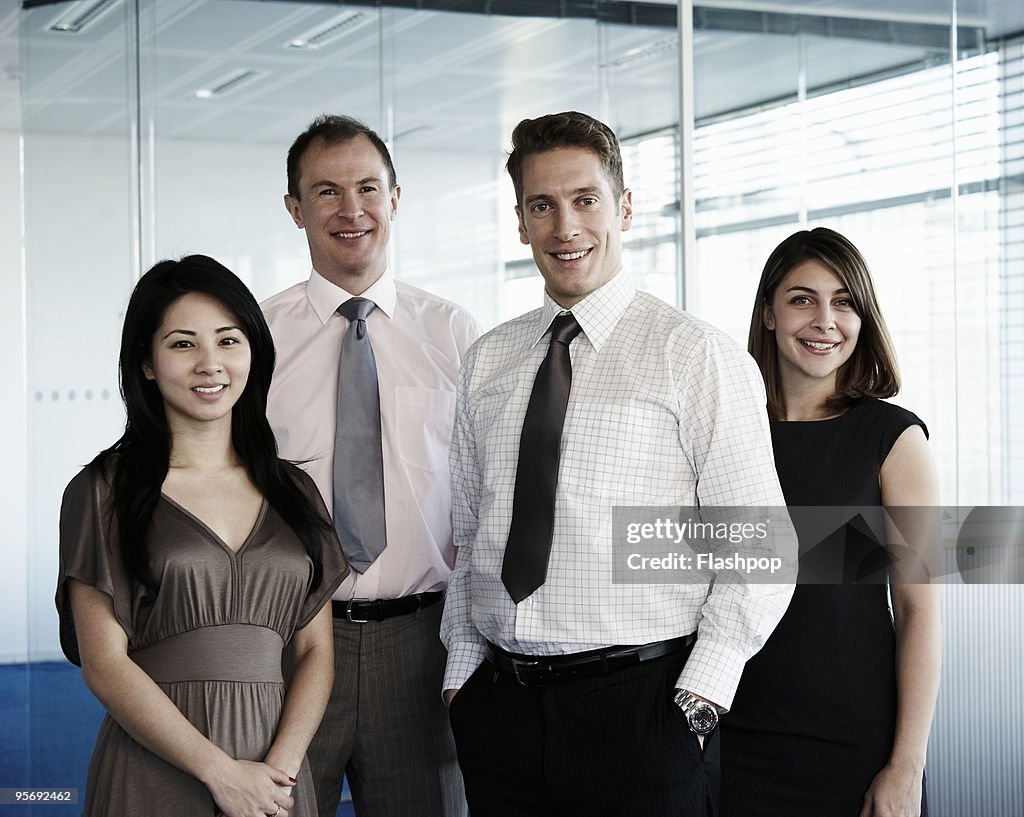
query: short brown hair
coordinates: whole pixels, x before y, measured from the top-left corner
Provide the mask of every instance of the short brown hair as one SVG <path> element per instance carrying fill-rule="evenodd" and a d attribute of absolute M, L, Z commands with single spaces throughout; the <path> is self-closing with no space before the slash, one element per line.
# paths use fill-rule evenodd
<path fill-rule="evenodd" d="M 512 135 L 513 148 L 507 159 L 506 168 L 514 185 L 517 201 L 521 207 L 523 198 L 522 177 L 523 162 L 527 157 L 562 147 L 577 147 L 590 150 L 598 156 L 616 197 L 621 196 L 624 189 L 622 160 L 619 143 L 614 133 L 607 125 L 584 113 L 570 111 L 547 115 L 534 119 L 524 119 L 515 128 Z"/>
<path fill-rule="evenodd" d="M 379 152 L 387 170 L 389 189 L 393 191 L 397 184 L 396 172 L 389 152 L 385 144 L 378 134 L 360 121 L 348 116 L 323 114 L 312 121 L 305 131 L 296 138 L 289 150 L 287 157 L 288 194 L 295 199 L 300 199 L 299 183 L 301 159 L 315 140 L 323 140 L 326 145 L 342 144 L 364 135 Z"/>
<path fill-rule="evenodd" d="M 824 227 L 794 233 L 777 246 L 768 259 L 762 272 L 751 318 L 748 336 L 748 350 L 758 364 L 765 382 L 769 415 L 776 420 L 785 416 L 785 402 L 779 377 L 778 350 L 775 334 L 764 325 L 764 309 L 771 305 L 777 288 L 790 271 L 807 261 L 817 261 L 834 273 L 849 292 L 854 308 L 862 323 L 854 352 L 837 373 L 835 394 L 826 401 L 826 408 L 836 411 L 844 410 L 863 397 L 889 398 L 898 393 L 900 386 L 900 374 L 891 339 L 881 312 L 867 264 L 855 245 L 839 233 Z"/>

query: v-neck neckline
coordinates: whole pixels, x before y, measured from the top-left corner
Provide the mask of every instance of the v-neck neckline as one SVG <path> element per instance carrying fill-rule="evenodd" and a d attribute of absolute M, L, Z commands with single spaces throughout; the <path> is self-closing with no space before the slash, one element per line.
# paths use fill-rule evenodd
<path fill-rule="evenodd" d="M 266 498 L 262 498 L 261 508 L 251 529 L 237 550 L 232 549 L 229 544 L 206 523 L 194 513 L 180 504 L 162 491 L 159 496 L 170 505 L 197 525 L 211 539 L 231 555 L 237 557 L 246 549 L 262 525 L 270 505 Z"/>

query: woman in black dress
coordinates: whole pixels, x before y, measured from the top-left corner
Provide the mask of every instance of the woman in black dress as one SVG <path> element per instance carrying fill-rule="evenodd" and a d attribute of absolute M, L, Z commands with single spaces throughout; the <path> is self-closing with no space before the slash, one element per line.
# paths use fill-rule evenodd
<path fill-rule="evenodd" d="M 937 587 L 901 580 L 901 565 L 895 551 L 880 560 L 863 521 L 852 518 L 831 536 L 809 540 L 795 517 L 801 536 L 801 577 L 789 609 L 764 648 L 747 663 L 732 710 L 722 720 L 722 817 L 914 817 L 927 811 L 922 788 L 925 754 L 938 685 L 941 646 Z M 912 413 L 882 400 L 898 393 L 900 374 L 865 262 L 854 245 L 833 230 L 818 228 L 791 235 L 771 253 L 763 271 L 751 321 L 748 347 L 764 375 L 778 473 L 788 506 L 937 506 L 937 478 L 924 423 Z M 907 536 L 915 554 L 934 544 L 937 530 L 926 521 Z"/>

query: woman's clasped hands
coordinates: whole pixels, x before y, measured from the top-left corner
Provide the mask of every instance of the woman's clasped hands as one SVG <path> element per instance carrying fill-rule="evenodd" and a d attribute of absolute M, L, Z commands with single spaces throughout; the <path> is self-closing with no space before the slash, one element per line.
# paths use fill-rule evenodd
<path fill-rule="evenodd" d="M 209 790 L 221 814 L 225 817 L 286 817 L 294 802 L 290 794 L 296 779 L 266 763 L 226 758 L 226 762 L 212 773 L 208 779 L 203 781 Z"/>

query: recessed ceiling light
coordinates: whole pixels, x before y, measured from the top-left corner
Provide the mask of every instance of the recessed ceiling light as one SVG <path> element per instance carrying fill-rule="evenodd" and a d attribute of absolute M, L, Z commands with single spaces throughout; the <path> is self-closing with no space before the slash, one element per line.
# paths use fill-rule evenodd
<path fill-rule="evenodd" d="M 81 34 L 91 27 L 115 7 L 120 4 L 122 0 L 79 0 L 66 9 L 47 26 L 44 30 L 59 33 Z"/>
<path fill-rule="evenodd" d="M 222 96 L 252 82 L 254 80 L 263 75 L 265 72 L 248 69 L 236 69 L 194 92 L 195 97 L 201 99 L 210 99 Z"/>
<path fill-rule="evenodd" d="M 362 12 L 349 12 L 337 16 L 289 40 L 284 47 L 293 50 L 315 50 L 335 41 L 359 28 L 369 23 L 372 19 L 369 15 Z"/>

